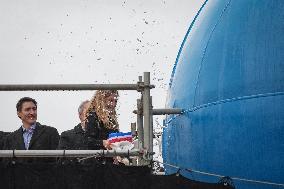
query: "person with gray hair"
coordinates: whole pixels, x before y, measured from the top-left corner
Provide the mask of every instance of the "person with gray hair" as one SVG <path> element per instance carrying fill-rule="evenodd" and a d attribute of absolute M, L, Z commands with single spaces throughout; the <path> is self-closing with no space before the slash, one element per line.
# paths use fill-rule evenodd
<path fill-rule="evenodd" d="M 86 150 L 89 148 L 88 147 L 85 135 L 85 128 L 86 112 L 88 108 L 90 105 L 90 101 L 86 100 L 79 105 L 78 109 L 78 113 L 80 121 L 80 123 L 76 125 L 73 129 L 62 132 L 59 143 L 58 149 L 73 150 Z M 74 159 L 70 160 L 73 161 L 74 161 Z"/>
<path fill-rule="evenodd" d="M 85 100 L 87 101 L 84 101 L 79 105 L 78 110 L 79 118 L 81 122 L 81 126 L 84 131 L 85 131 L 85 127 L 86 113 L 87 110 L 90 105 L 90 101 L 89 100 Z"/>

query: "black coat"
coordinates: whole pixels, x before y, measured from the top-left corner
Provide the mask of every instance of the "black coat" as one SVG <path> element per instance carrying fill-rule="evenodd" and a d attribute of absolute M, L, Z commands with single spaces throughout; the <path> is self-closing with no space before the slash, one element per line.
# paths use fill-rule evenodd
<path fill-rule="evenodd" d="M 101 122 L 96 114 L 96 112 L 91 112 L 87 118 L 86 129 L 86 133 L 88 140 L 88 149 L 97 150 L 101 149 L 105 149 L 103 145 L 103 140 L 107 140 L 109 134 L 114 132 L 118 132 L 118 130 L 110 129 L 106 128 L 102 121 Z"/>
<path fill-rule="evenodd" d="M 8 134 L 9 134 L 11 133 L 7 132 L 0 131 L 0 150 L 3 150 L 4 144 L 5 141 Z"/>
<path fill-rule="evenodd" d="M 94 113 L 92 119 L 90 117 L 88 123 L 86 132 L 82 129 L 81 124 L 79 124 L 72 129 L 64 132 L 61 135 L 59 144 L 58 148 L 60 149 L 73 150 L 96 150 L 105 149 L 103 145 L 103 140 L 107 140 L 109 134 L 113 132 L 117 132 L 117 130 L 113 130 L 111 129 L 105 128 L 102 122 L 98 120 L 97 116 Z"/>
<path fill-rule="evenodd" d="M 88 148 L 84 130 L 82 129 L 81 124 L 78 124 L 78 125 L 74 127 L 74 129 L 62 132 L 60 138 L 58 149 L 73 150 L 87 150 Z"/>
<path fill-rule="evenodd" d="M 4 146 L 4 141 L 5 143 L 6 137 L 7 135 L 11 133 L 7 132 L 0 131 L 0 150 L 3 150 Z M 1 162 L 3 158 L 0 158 L 0 162 Z"/>
<path fill-rule="evenodd" d="M 29 150 L 56 150 L 59 142 L 59 135 L 57 129 L 54 128 L 49 126 L 41 125 L 41 124 L 37 122 L 37 123 L 29 145 Z M 25 150 L 25 149 L 22 126 L 19 129 L 13 132 L 7 136 L 4 145 L 4 150 Z M 21 162 L 33 162 L 37 159 L 38 160 L 42 158 L 16 158 Z M 46 160 L 49 158 L 44 158 L 42 159 Z"/>
<path fill-rule="evenodd" d="M 117 130 L 114 130 L 105 128 L 102 122 L 98 120 L 98 118 L 95 113 L 90 115 L 88 118 L 87 128 L 85 132 L 82 128 L 80 123 L 72 129 L 64 132 L 61 134 L 58 149 L 73 150 L 95 150 L 106 149 L 103 145 L 103 140 L 107 140 L 109 134 L 113 132 L 117 132 Z M 112 158 L 92 158 L 85 160 L 81 163 L 102 163 L 107 162 L 111 163 L 113 162 Z M 78 158 L 60 158 L 59 161 L 62 162 L 67 163 L 65 162 L 71 163 L 78 162 Z"/>

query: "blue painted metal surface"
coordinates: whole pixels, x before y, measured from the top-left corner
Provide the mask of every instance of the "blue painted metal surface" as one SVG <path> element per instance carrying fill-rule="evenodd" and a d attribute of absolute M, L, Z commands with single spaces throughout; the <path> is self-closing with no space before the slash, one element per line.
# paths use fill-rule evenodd
<path fill-rule="evenodd" d="M 179 116 L 168 116 L 165 121 L 166 125 L 163 136 L 163 154 L 164 162 L 179 166 L 217 174 L 250 179 L 284 183 L 284 0 L 207 0 L 192 23 L 181 46 L 172 74 L 168 95 L 167 104 L 169 108 L 182 108 L 186 110 L 184 114 Z M 234 180 L 236 188 L 278 188 L 270 185 L 256 184 Z M 182 171 L 185 176 L 202 181 L 215 182 L 220 178 Z M 178 171 L 166 165 L 166 171 L 168 174 Z"/>

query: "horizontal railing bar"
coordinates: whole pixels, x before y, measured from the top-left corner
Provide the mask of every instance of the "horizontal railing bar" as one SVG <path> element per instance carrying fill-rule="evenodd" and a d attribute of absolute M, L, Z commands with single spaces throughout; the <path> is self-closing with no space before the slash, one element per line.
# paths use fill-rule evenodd
<path fill-rule="evenodd" d="M 135 156 L 139 156 L 143 154 L 144 153 L 137 149 L 132 149 L 134 150 L 0 150 L 0 157 L 12 158 L 15 157 L 86 157 L 90 156 L 107 157 L 122 156 L 120 157 Z"/>
<path fill-rule="evenodd" d="M 153 109 L 152 112 L 153 115 L 160 115 L 175 114 L 182 114 L 183 110 L 184 109 L 176 108 L 172 108 L 168 109 Z M 137 114 L 137 110 L 134 110 L 133 113 Z"/>
<path fill-rule="evenodd" d="M 152 88 L 156 87 L 154 85 L 146 86 L 140 83 L 138 84 L 16 84 L 4 85 L 0 85 L 0 91 L 56 91 L 63 90 L 61 91 L 68 90 L 74 91 L 81 90 L 136 90 L 138 91 L 146 87 Z"/>

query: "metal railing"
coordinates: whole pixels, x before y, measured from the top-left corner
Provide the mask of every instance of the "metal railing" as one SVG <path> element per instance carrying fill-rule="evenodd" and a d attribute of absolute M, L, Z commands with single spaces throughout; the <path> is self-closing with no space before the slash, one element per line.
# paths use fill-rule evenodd
<path fill-rule="evenodd" d="M 23 157 L 21 156 L 28 157 L 32 156 L 34 157 L 59 156 L 61 156 L 65 152 L 64 156 L 68 155 L 69 156 L 88 156 L 96 154 L 101 154 L 101 152 L 106 152 L 108 153 L 103 155 L 126 155 L 124 154 L 142 156 L 141 151 L 143 151 L 143 157 L 149 157 L 145 158 L 147 164 L 152 159 L 153 151 L 153 115 L 176 114 L 181 114 L 183 110 L 179 109 L 153 109 L 152 104 L 152 98 L 150 94 L 151 89 L 156 87 L 150 83 L 150 72 L 144 72 L 144 82 L 142 76 L 138 76 L 138 82 L 135 84 L 39 84 L 41 85 L 33 84 L 24 84 L 20 85 L 16 84 L 6 85 L 0 85 L 0 91 L 64 91 L 87 90 L 135 90 L 141 93 L 141 98 L 137 100 L 137 109 L 133 112 L 137 114 L 137 121 L 138 145 L 137 149 L 130 151 L 110 151 L 102 150 L 104 151 L 84 150 L 85 151 L 77 150 L 64 150 L 64 152 L 61 150 L 49 150 L 45 151 L 39 150 L 24 150 L 0 151 L 0 157 L 15 157 L 13 156 Z"/>
<path fill-rule="evenodd" d="M 140 83 L 134 84 L 38 84 L 22 84 L 0 85 L 0 91 L 59 91 L 63 91 L 68 90 L 66 91 L 85 90 L 132 90 L 143 91 L 143 89 L 147 87 L 151 89 L 155 87 L 154 85 L 149 85 L 145 86 L 144 84 L 139 82 Z"/>
<path fill-rule="evenodd" d="M 119 156 L 123 157 L 134 156 L 139 156 L 143 154 L 143 151 L 137 150 L 139 149 L 136 149 L 132 150 L 1 150 L 0 153 L 1 157 L 6 157 L 10 158 L 17 157 L 90 157 L 88 156 L 97 157 L 95 156 L 102 157 L 100 156 L 109 157 Z"/>

